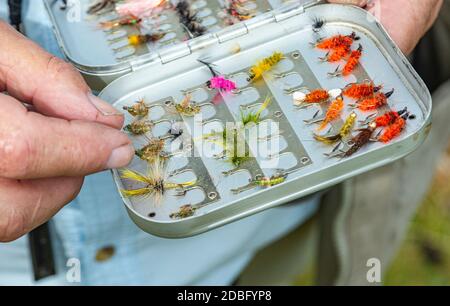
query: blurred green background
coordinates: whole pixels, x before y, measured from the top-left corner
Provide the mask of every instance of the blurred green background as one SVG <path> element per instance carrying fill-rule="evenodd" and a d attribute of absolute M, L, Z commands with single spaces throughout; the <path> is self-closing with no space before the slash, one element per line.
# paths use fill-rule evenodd
<path fill-rule="evenodd" d="M 439 163 L 437 173 L 433 184 L 428 194 L 411 223 L 407 237 L 391 266 L 384 277 L 384 284 L 389 285 L 450 285 L 450 145 L 446 154 Z"/>

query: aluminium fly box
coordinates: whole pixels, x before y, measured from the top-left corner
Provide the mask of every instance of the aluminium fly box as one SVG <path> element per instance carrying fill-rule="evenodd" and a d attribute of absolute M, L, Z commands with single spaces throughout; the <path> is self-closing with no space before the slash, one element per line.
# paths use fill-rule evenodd
<path fill-rule="evenodd" d="M 103 90 L 100 96 L 125 112 L 127 126 L 136 120 L 130 113 L 138 100 L 150 113 L 144 119 L 152 123 L 152 132 L 142 136 L 131 136 L 138 152 L 148 145 L 150 139 L 164 139 L 168 135 L 183 136 L 169 138 L 164 147 L 167 169 L 156 168 L 137 156 L 129 167 L 128 173 L 122 169 L 113 171 L 115 181 L 131 218 L 143 230 L 154 235 L 171 238 L 188 237 L 216 228 L 239 219 L 311 194 L 368 171 L 387 164 L 405 156 L 418 147 L 425 139 L 431 123 L 431 97 L 425 85 L 379 23 L 373 20 L 364 10 L 352 6 L 291 3 L 282 7 L 214 33 L 166 48 L 157 53 L 154 60 L 133 64 L 133 71 L 114 81 Z M 352 154 L 344 155 L 359 141 L 354 137 L 362 132 L 357 128 L 368 130 L 362 122 L 373 113 L 348 108 L 354 101 L 345 97 L 345 106 L 340 117 L 329 124 L 323 132 L 318 132 L 317 126 L 307 124 L 308 120 L 328 113 L 324 103 L 305 108 L 294 106 L 292 93 L 306 89 L 324 88 L 328 89 L 345 88 L 349 83 L 362 82 L 369 79 L 383 86 L 382 93 L 395 89 L 388 103 L 375 114 L 381 115 L 391 109 L 408 111 L 408 119 L 399 136 L 387 143 L 376 141 L 368 143 Z M 327 63 L 317 60 L 326 53 L 310 45 L 321 37 L 328 37 L 339 34 L 347 35 L 354 32 L 364 51 L 359 66 L 347 77 L 330 77 L 329 73 L 335 71 L 343 62 Z M 229 158 L 221 158 L 224 146 L 205 141 L 207 135 L 216 135 L 228 130 L 228 124 L 241 121 L 252 110 L 259 115 L 259 124 L 245 129 L 242 146 L 244 152 L 251 152 L 238 164 L 233 164 Z M 354 131 L 337 146 L 314 140 L 314 133 L 338 135 L 346 120 L 354 114 L 358 117 Z M 283 52 L 283 59 L 262 75 L 260 80 L 251 81 L 250 68 L 260 60 L 275 53 Z M 237 88 L 228 93 L 209 89 L 212 69 L 236 83 Z M 197 115 L 175 111 L 187 99 L 199 110 Z M 318 32 L 311 24 L 318 16 L 326 22 Z M 137 183 L 133 178 L 147 174 L 151 181 Z M 144 195 L 143 189 L 157 186 L 158 192 Z M 371 134 L 375 139 L 385 130 L 378 129 Z M 210 62 L 210 69 L 198 60 Z M 261 133 L 259 127 L 264 124 L 267 128 Z"/>
<path fill-rule="evenodd" d="M 91 88 L 95 91 L 99 91 L 112 81 L 117 78 L 133 71 L 134 66 L 142 62 L 157 60 L 157 50 L 169 47 L 179 42 L 189 40 L 191 36 L 182 24 L 173 7 L 178 0 L 170 0 L 160 1 L 172 6 L 164 9 L 153 16 L 143 17 L 139 26 L 124 26 L 119 28 L 107 29 L 103 28 L 99 25 L 121 19 L 116 12 L 107 7 L 95 14 L 88 14 L 87 9 L 98 0 L 86 0 L 68 1 L 68 7 L 62 9 L 63 5 L 61 0 L 43 0 L 52 24 L 59 45 L 64 55 L 82 74 Z M 226 0 L 194 0 L 189 2 L 193 11 L 200 22 L 205 28 L 205 33 L 215 33 L 229 25 L 222 16 Z M 247 0 L 247 5 L 253 17 L 283 5 L 288 0 Z M 162 39 L 137 46 L 127 46 L 128 36 L 140 33 L 147 34 L 157 29 L 166 33 Z M 300 2 L 306 2 L 311 0 L 304 0 Z"/>

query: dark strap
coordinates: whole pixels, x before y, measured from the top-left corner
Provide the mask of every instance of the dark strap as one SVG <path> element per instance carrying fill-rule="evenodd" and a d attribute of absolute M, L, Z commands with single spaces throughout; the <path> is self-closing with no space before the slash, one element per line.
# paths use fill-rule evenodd
<path fill-rule="evenodd" d="M 9 12 L 9 17 L 11 25 L 15 27 L 18 31 L 19 30 L 22 22 L 22 0 L 8 0 Z"/>
<path fill-rule="evenodd" d="M 34 279 L 37 281 L 42 279 L 56 274 L 53 251 L 48 223 L 46 223 L 37 228 L 28 234 L 29 243 L 33 269 L 34 273 Z"/>

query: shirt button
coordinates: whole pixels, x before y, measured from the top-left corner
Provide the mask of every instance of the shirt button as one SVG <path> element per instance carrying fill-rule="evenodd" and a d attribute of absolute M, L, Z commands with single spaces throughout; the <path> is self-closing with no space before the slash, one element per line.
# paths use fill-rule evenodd
<path fill-rule="evenodd" d="M 109 260 L 114 256 L 115 252 L 115 248 L 112 246 L 107 246 L 98 250 L 96 254 L 95 259 L 98 262 L 104 262 Z"/>

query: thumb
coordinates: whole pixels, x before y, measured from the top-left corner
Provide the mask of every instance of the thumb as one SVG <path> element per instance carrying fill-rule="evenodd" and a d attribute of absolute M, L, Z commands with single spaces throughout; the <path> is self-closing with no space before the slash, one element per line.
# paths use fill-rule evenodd
<path fill-rule="evenodd" d="M 33 179 L 65 176 L 80 177 L 107 169 L 124 167 L 130 162 L 134 154 L 134 150 L 128 137 L 118 130 L 99 123 L 84 121 L 68 121 L 63 119 L 46 117 L 38 113 L 27 111 L 25 107 L 12 97 L 1 95 L 0 102 L 3 110 L 0 114 L 0 177 L 14 179 Z"/>
<path fill-rule="evenodd" d="M 37 45 L 20 34 L 7 24 L 0 22 L 0 43 L 2 47 L 0 51 L 0 90 L 6 90 L 11 95 L 22 101 L 33 105 L 34 109 L 38 112 L 45 115 L 70 120 L 77 120 L 96 121 L 117 128 L 121 128 L 123 124 L 123 116 L 109 104 L 92 95 L 90 90 L 82 77 L 74 67 L 60 59 L 49 54 Z"/>

